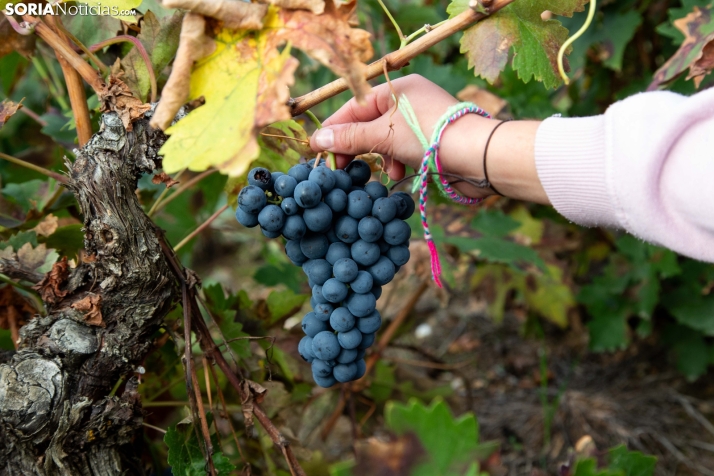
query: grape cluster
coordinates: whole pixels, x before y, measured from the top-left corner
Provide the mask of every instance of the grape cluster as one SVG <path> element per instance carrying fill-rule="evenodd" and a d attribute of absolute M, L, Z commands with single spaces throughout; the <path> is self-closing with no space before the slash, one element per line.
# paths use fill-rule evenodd
<path fill-rule="evenodd" d="M 308 279 L 312 292 L 311 303 L 313 310 L 302 319 L 302 328 L 306 335 L 299 343 L 299 354 L 311 364 L 315 383 L 327 388 L 338 382 L 347 382 L 361 378 L 366 370 L 364 353 L 373 343 L 382 320 L 375 306 L 384 285 L 390 282 L 398 270 L 410 259 L 409 244 L 411 229 L 405 221 L 415 210 L 414 200 L 405 192 L 396 192 L 390 196 L 386 187 L 377 181 L 369 182 L 371 171 L 367 162 L 353 160 L 345 170 L 330 170 L 322 160 L 315 168 L 314 160 L 294 166 L 285 174 L 257 167 L 249 172 L 248 186 L 242 189 L 238 197 L 237 220 L 246 227 L 260 226 L 264 235 L 270 238 L 285 237 L 285 252 L 294 265 L 301 266 Z"/>

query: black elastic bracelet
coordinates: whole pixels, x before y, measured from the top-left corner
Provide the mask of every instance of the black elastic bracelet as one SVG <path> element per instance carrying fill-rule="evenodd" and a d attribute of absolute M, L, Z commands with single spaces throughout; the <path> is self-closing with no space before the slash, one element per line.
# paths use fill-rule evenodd
<path fill-rule="evenodd" d="M 495 132 L 499 127 L 505 123 L 510 121 L 510 119 L 506 119 L 497 124 L 492 130 L 489 135 L 486 143 L 483 158 L 483 166 L 485 179 L 494 193 L 502 196 L 504 195 L 497 191 L 492 184 L 488 177 L 487 169 L 486 165 L 488 148 L 491 140 Z"/>

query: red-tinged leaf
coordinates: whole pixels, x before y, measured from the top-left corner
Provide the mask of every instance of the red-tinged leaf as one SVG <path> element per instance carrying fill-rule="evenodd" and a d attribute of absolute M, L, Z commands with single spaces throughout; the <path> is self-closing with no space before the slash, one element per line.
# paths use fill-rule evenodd
<path fill-rule="evenodd" d="M 461 52 L 467 56 L 470 67 L 474 67 L 474 74 L 493 83 L 507 64 L 511 50 L 513 50 L 512 66 L 522 80 L 528 82 L 533 78 L 544 83 L 547 88 L 554 88 L 561 82 L 557 69 L 557 56 L 562 43 L 568 38 L 568 31 L 558 20 L 541 18 L 542 12 L 549 11 L 555 15 L 571 17 L 574 12 L 582 11 L 588 0 L 518 0 L 466 30 L 461 40 Z M 454 0 L 446 11 L 453 17 L 468 8 L 469 0 Z"/>
<path fill-rule="evenodd" d="M 685 35 L 685 40 L 675 54 L 664 64 L 658 69 L 648 90 L 654 90 L 662 85 L 671 81 L 688 69 L 689 73 L 686 79 L 694 79 L 695 85 L 698 87 L 705 75 L 714 70 L 714 22 L 712 16 L 713 7 L 704 8 L 694 7 L 693 11 L 683 18 L 674 21 L 674 26 Z"/>

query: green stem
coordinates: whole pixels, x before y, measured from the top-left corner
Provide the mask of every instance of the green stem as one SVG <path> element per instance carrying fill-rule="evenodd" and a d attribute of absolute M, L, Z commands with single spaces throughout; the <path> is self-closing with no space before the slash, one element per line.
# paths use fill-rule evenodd
<path fill-rule="evenodd" d="M 171 187 L 165 187 L 150 209 L 147 214 L 150 218 L 155 212 L 155 211 L 159 204 L 168 193 Z M 173 178 L 177 182 L 182 175 L 187 169 L 184 168 L 176 174 Z"/>
<path fill-rule="evenodd" d="M 309 110 L 305 110 L 305 114 L 315 125 L 317 129 L 321 129 L 323 127 L 321 122 L 316 116 L 316 115 Z M 327 151 L 328 159 L 328 163 L 331 170 L 336 170 L 336 161 L 334 153 Z"/>
<path fill-rule="evenodd" d="M 122 376 L 116 383 L 109 395 L 109 397 L 111 397 L 115 396 L 116 392 L 117 392 L 124 381 L 124 379 Z"/>
<path fill-rule="evenodd" d="M 8 284 L 19 289 L 32 294 L 35 294 L 35 291 L 21 284 L 14 281 L 8 277 L 2 274 L 0 274 L 0 282 L 3 282 Z"/>
<path fill-rule="evenodd" d="M 158 205 L 154 208 L 153 214 L 157 213 L 185 191 L 206 177 L 213 174 L 213 173 L 217 172 L 217 169 L 209 169 L 194 177 L 190 180 L 186 182 L 183 186 L 178 188 L 173 194 L 169 196 Z M 151 212 L 148 216 L 152 216 Z"/>
<path fill-rule="evenodd" d="M 67 184 L 67 178 L 60 174 L 22 160 L 1 152 L 0 153 L 0 158 L 4 159 L 10 162 L 23 167 L 37 172 L 44 175 L 52 178 L 63 184 Z"/>
<path fill-rule="evenodd" d="M 66 36 L 82 50 L 96 66 L 105 75 L 109 72 L 109 68 L 100 60 L 74 35 L 63 25 L 61 21 L 57 21 L 56 25 Z"/>
<path fill-rule="evenodd" d="M 400 49 L 408 44 L 417 37 L 423 33 L 431 31 L 437 28 L 448 20 L 444 20 L 434 25 L 425 25 L 421 28 L 408 36 L 402 39 L 402 41 L 400 45 Z"/>
<path fill-rule="evenodd" d="M 64 104 L 65 111 L 71 111 L 71 101 L 69 102 L 65 100 L 64 91 L 66 90 L 65 85 L 64 78 L 60 76 L 53 66 L 53 61 L 45 58 L 47 66 L 47 70 L 56 88 L 60 95 L 57 99 L 62 104 Z"/>
<path fill-rule="evenodd" d="M 56 99 L 63 111 L 69 110 L 71 105 L 65 100 L 64 96 L 57 88 L 49 74 L 46 66 L 38 56 L 32 56 L 32 62 L 41 78 L 44 80 L 47 85 L 51 95 Z"/>
<path fill-rule="evenodd" d="M 205 229 L 226 210 L 227 210 L 230 204 L 225 204 L 203 223 L 183 239 L 174 247 L 174 251 L 177 251 L 190 241 L 197 235 Z"/>
<path fill-rule="evenodd" d="M 382 0 L 377 0 L 380 5 L 390 20 L 394 27 L 401 41 L 405 40 L 404 39 L 404 36 L 401 29 L 389 10 L 383 2 Z"/>
<path fill-rule="evenodd" d="M 582 27 L 573 35 L 564 42 L 558 53 L 557 60 L 558 70 L 566 86 L 569 85 L 570 81 L 564 70 L 563 61 L 565 52 L 570 45 L 581 36 L 583 35 L 590 25 L 594 17 L 596 9 L 597 0 L 590 0 L 590 6 L 586 20 Z"/>

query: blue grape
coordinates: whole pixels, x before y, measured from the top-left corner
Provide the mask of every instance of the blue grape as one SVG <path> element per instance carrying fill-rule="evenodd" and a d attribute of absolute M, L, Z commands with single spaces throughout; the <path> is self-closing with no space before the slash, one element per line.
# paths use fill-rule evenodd
<path fill-rule="evenodd" d="M 360 359 L 355 362 L 355 363 L 357 367 L 357 372 L 353 380 L 357 380 L 362 378 L 366 372 L 366 364 L 364 360 L 360 358 Z"/>
<path fill-rule="evenodd" d="M 324 235 L 320 234 L 307 233 L 300 241 L 300 246 L 301 250 L 305 256 L 311 259 L 315 259 L 322 258 L 326 255 L 329 244 L 328 240 Z"/>
<path fill-rule="evenodd" d="M 403 200 L 399 198 L 395 200 L 391 197 L 387 198 L 381 197 L 374 201 L 372 209 L 372 215 L 382 223 L 388 223 L 397 216 L 397 200 Z"/>
<path fill-rule="evenodd" d="M 387 251 L 386 256 L 398 267 L 402 266 L 408 262 L 410 258 L 410 252 L 408 247 L 404 246 L 394 246 Z"/>
<path fill-rule="evenodd" d="M 289 175 L 281 175 L 275 182 L 275 191 L 279 196 L 284 197 L 292 197 L 295 189 L 298 183 L 296 179 Z"/>
<path fill-rule="evenodd" d="M 378 261 L 380 254 L 380 250 L 378 245 L 374 243 L 369 243 L 363 240 L 359 240 L 351 245 L 351 253 L 352 259 L 360 265 L 365 266 L 370 266 Z"/>
<path fill-rule="evenodd" d="M 379 299 L 381 297 L 382 293 L 382 287 L 379 285 L 374 285 L 370 291 L 375 297 L 375 299 Z"/>
<path fill-rule="evenodd" d="M 357 321 L 356 326 L 363 334 L 375 333 L 381 326 L 382 321 L 380 313 L 376 310 L 369 315 L 361 318 Z"/>
<path fill-rule="evenodd" d="M 266 169 L 261 167 L 257 167 L 249 171 L 248 176 L 248 181 L 249 185 L 255 186 L 265 191 L 269 189 L 271 182 L 271 173 Z"/>
<path fill-rule="evenodd" d="M 395 265 L 387 256 L 381 256 L 375 265 L 370 266 L 367 270 L 372 276 L 375 284 L 380 285 L 385 285 L 393 280 L 395 273 Z"/>
<path fill-rule="evenodd" d="M 406 207 L 403 212 L 398 212 L 397 217 L 401 219 L 406 219 L 410 217 L 414 213 L 415 209 L 415 204 L 413 199 L 410 195 L 405 192 L 396 192 L 391 196 L 401 198 L 404 202 Z"/>
<path fill-rule="evenodd" d="M 241 190 L 238 196 L 238 205 L 244 212 L 257 215 L 265 207 L 267 200 L 264 191 L 258 187 L 249 185 Z"/>
<path fill-rule="evenodd" d="M 340 353 L 336 359 L 336 362 L 340 364 L 347 364 L 355 361 L 361 351 L 354 349 L 345 349 L 343 348 Z"/>
<path fill-rule="evenodd" d="M 309 260 L 302 252 L 300 248 L 300 242 L 296 240 L 288 240 L 285 246 L 285 250 L 288 257 L 296 266 L 301 266 Z"/>
<path fill-rule="evenodd" d="M 404 219 L 403 215 L 405 215 L 408 209 L 407 203 L 404 199 L 403 195 L 401 195 L 402 192 L 396 192 L 387 198 L 394 203 L 396 208 L 396 212 L 395 217 Z"/>
<path fill-rule="evenodd" d="M 370 214 L 373 204 L 367 193 L 362 190 L 356 190 L 348 193 L 347 214 L 354 219 L 359 220 Z"/>
<path fill-rule="evenodd" d="M 354 380 L 354 379 L 358 373 L 358 369 L 356 363 L 350 363 L 348 364 L 339 364 L 334 367 L 333 371 L 333 375 L 335 379 L 339 382 L 344 383 Z"/>
<path fill-rule="evenodd" d="M 361 269 L 358 273 L 356 278 L 350 283 L 350 287 L 355 293 L 359 293 L 363 294 L 371 291 L 373 284 L 373 279 L 370 273 Z"/>
<path fill-rule="evenodd" d="M 388 252 L 391 247 L 387 242 L 382 239 L 383 240 L 379 240 L 377 243 L 380 249 L 380 253 L 385 254 Z"/>
<path fill-rule="evenodd" d="M 357 348 L 360 344 L 362 340 L 362 334 L 356 327 L 350 330 L 345 332 L 338 332 L 337 337 L 338 345 L 346 349 L 353 349 Z M 313 351 L 318 358 L 319 356 L 315 349 L 315 342 L 313 337 Z M 338 356 L 332 357 L 334 358 Z"/>
<path fill-rule="evenodd" d="M 271 172 L 271 177 L 269 186 L 268 190 L 272 192 L 274 192 L 275 183 L 278 178 L 282 176 L 287 175 L 286 174 L 280 171 L 273 171 L 275 172 Z"/>
<path fill-rule="evenodd" d="M 323 377 L 328 377 L 333 375 L 334 363 L 318 359 L 316 359 L 312 362 L 311 369 L 312 367 L 313 376 Z"/>
<path fill-rule="evenodd" d="M 370 216 L 366 216 L 359 221 L 358 228 L 358 232 L 361 239 L 367 242 L 375 242 L 379 240 L 383 233 L 383 225 L 377 218 Z"/>
<path fill-rule="evenodd" d="M 245 212 L 242 208 L 238 207 L 235 215 L 238 222 L 245 227 L 252 228 L 258 225 L 258 216 L 255 214 L 250 214 Z"/>
<path fill-rule="evenodd" d="M 308 362 L 312 362 L 315 358 L 315 356 L 312 350 L 312 337 L 306 336 L 300 340 L 298 347 L 298 352 L 303 359 Z"/>
<path fill-rule="evenodd" d="M 322 293 L 323 297 L 332 303 L 338 303 L 342 301 L 347 297 L 348 291 L 347 285 L 335 278 L 330 278 L 323 284 Z"/>
<path fill-rule="evenodd" d="M 358 240 L 359 236 L 358 231 L 358 221 L 349 216 L 341 216 L 336 222 L 334 228 L 337 236 L 343 243 L 353 243 Z"/>
<path fill-rule="evenodd" d="M 308 285 L 310 288 L 311 290 L 314 286 L 318 285 L 316 284 L 308 277 Z"/>
<path fill-rule="evenodd" d="M 314 311 L 315 314 L 318 319 L 327 322 L 330 318 L 335 308 L 329 303 L 320 303 L 315 306 Z"/>
<path fill-rule="evenodd" d="M 350 251 L 350 247 L 344 243 L 340 242 L 336 242 L 331 244 L 330 245 L 325 258 L 329 263 L 333 265 L 340 259 L 344 258 L 348 258 L 351 256 Z"/>
<path fill-rule="evenodd" d="M 304 333 L 309 337 L 313 337 L 320 332 L 330 330 L 327 322 L 318 319 L 314 312 L 310 312 L 303 318 L 301 326 Z"/>
<path fill-rule="evenodd" d="M 304 164 L 302 164 L 306 166 L 311 170 L 315 168 L 315 164 L 316 158 L 313 158 L 308 161 Z M 326 160 L 324 159 L 320 159 L 318 166 L 322 165 L 323 166 L 327 165 L 326 164 Z"/>
<path fill-rule="evenodd" d="M 341 241 L 337 236 L 334 230 L 334 227 L 331 226 L 325 233 L 326 238 L 327 237 L 328 241 L 330 244 L 338 242 L 342 242 Z"/>
<path fill-rule="evenodd" d="M 362 334 L 360 343 L 357 347 L 358 350 L 365 350 L 370 347 L 371 347 L 374 342 L 376 338 L 376 334 L 375 333 L 372 333 L 368 334 Z M 314 342 L 313 344 L 313 349 L 314 347 Z"/>
<path fill-rule="evenodd" d="M 366 184 L 364 188 L 365 191 L 370 197 L 373 201 L 379 198 L 384 198 L 388 196 L 388 190 L 381 182 L 373 181 Z"/>
<path fill-rule="evenodd" d="M 357 354 L 356 360 L 360 360 L 364 358 L 366 354 L 366 350 L 364 349 L 357 349 L 358 353 Z"/>
<path fill-rule="evenodd" d="M 295 199 L 291 197 L 287 197 L 282 200 L 281 204 L 281 208 L 286 215 L 289 216 L 296 215 L 299 211 L 299 207 Z"/>
<path fill-rule="evenodd" d="M 323 285 L 332 275 L 332 267 L 325 259 L 315 259 L 305 262 L 302 266 L 302 268 L 305 273 L 312 282 L 311 289 L 315 285 Z"/>
<path fill-rule="evenodd" d="M 305 223 L 303 219 L 300 215 L 293 215 L 287 217 L 283 226 L 282 233 L 285 238 L 289 240 L 299 240 L 305 235 L 307 230 Z"/>
<path fill-rule="evenodd" d="M 303 214 L 304 221 L 308 229 L 315 232 L 323 233 L 332 226 L 332 211 L 329 206 L 321 202 L 315 207 L 306 209 Z"/>
<path fill-rule="evenodd" d="M 342 190 L 347 193 L 349 192 L 352 186 L 352 180 L 349 174 L 345 170 L 339 169 L 332 172 L 335 179 L 335 187 Z"/>
<path fill-rule="evenodd" d="M 376 297 L 371 293 L 366 293 L 362 294 L 358 293 L 354 293 L 347 297 L 346 303 L 348 310 L 356 317 L 365 317 L 372 313 L 376 308 Z"/>
<path fill-rule="evenodd" d="M 310 181 L 304 181 L 298 183 L 294 191 L 294 197 L 299 206 L 307 209 L 316 206 L 320 203 L 322 197 L 322 193 L 318 184 Z"/>
<path fill-rule="evenodd" d="M 334 188 L 335 184 L 335 179 L 332 170 L 325 166 L 322 165 L 315 168 L 310 172 L 309 177 L 309 181 L 317 183 L 321 190 L 323 195 L 324 196 Z"/>
<path fill-rule="evenodd" d="M 344 283 L 349 283 L 355 279 L 359 271 L 357 264 L 351 259 L 347 258 L 343 258 L 334 263 L 333 268 L 333 273 L 336 279 Z"/>
<path fill-rule="evenodd" d="M 281 233 L 279 231 L 275 232 L 269 231 L 261 227 L 261 230 L 264 236 L 271 239 L 277 238 L 279 237 Z"/>
<path fill-rule="evenodd" d="M 369 180 L 371 176 L 371 170 L 369 164 L 361 160 L 354 160 L 348 164 L 345 170 L 352 180 L 352 186 L 362 186 L 366 184 Z"/>
<path fill-rule="evenodd" d="M 346 209 L 347 205 L 347 195 L 343 189 L 335 188 L 326 195 L 324 199 L 324 203 L 328 205 L 332 211 L 337 212 L 341 212 Z"/>
<path fill-rule="evenodd" d="M 349 312 L 347 308 L 343 307 L 338 307 L 331 314 L 329 322 L 331 327 L 336 331 L 341 332 L 345 332 L 351 330 L 355 325 L 355 317 Z"/>
<path fill-rule="evenodd" d="M 312 346 L 313 353 L 317 359 L 328 361 L 335 359 L 340 354 L 340 343 L 335 335 L 329 331 L 322 331 L 313 337 Z M 359 341 L 353 346 L 355 347 L 359 345 Z M 360 335 L 360 341 L 361 339 L 361 333 Z"/>
<path fill-rule="evenodd" d="M 316 285 L 312 287 L 312 299 L 314 299 L 315 303 L 315 304 L 326 303 L 328 302 L 322 294 L 322 285 Z M 315 307 L 313 304 L 313 308 Z"/>
<path fill-rule="evenodd" d="M 336 384 L 337 382 L 334 376 L 323 377 L 315 376 L 313 373 L 313 378 L 316 384 L 323 388 L 329 388 Z"/>
<path fill-rule="evenodd" d="M 395 219 L 384 225 L 384 231 L 383 236 L 385 241 L 392 246 L 405 244 L 409 239 L 411 235 L 411 229 L 407 223 L 400 219 Z"/>
<path fill-rule="evenodd" d="M 299 183 L 308 180 L 310 169 L 303 164 L 297 164 L 293 166 L 288 170 L 288 175 L 294 178 L 298 184 Z"/>
<path fill-rule="evenodd" d="M 281 208 L 275 205 L 271 204 L 268 205 L 259 213 L 258 218 L 261 228 L 267 231 L 274 232 L 280 232 L 285 222 L 285 215 Z"/>
<path fill-rule="evenodd" d="M 313 297 L 312 295 L 309 302 L 311 307 L 314 308 L 318 303 L 315 299 L 314 295 Z"/>

